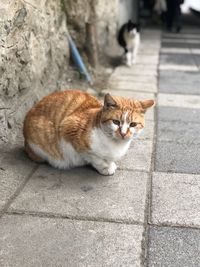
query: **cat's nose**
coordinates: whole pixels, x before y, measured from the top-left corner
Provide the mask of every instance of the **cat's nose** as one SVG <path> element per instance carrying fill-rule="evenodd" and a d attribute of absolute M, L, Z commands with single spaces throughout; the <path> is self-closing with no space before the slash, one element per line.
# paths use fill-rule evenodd
<path fill-rule="evenodd" d="M 122 137 L 123 139 L 126 135 L 126 133 L 122 132 L 120 132 L 120 134 Z"/>

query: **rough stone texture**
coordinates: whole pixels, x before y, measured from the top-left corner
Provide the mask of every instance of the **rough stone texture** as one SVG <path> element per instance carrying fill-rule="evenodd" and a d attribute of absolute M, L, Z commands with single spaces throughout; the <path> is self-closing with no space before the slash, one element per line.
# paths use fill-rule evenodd
<path fill-rule="evenodd" d="M 144 218 L 144 213 L 146 193 L 147 174 L 146 173 L 123 171 L 117 170 L 115 175 L 110 177 L 100 175 L 94 170 L 83 168 L 78 168 L 66 171 L 60 171 L 49 166 L 43 166 L 35 173 L 18 198 L 14 202 L 11 207 L 11 210 L 18 210 L 53 213 L 69 216 L 87 217 L 101 219 L 107 219 L 123 221 L 138 221 L 143 222 Z"/>
<path fill-rule="evenodd" d="M 0 32 L 1 36 L 0 45 L 0 95 L 2 102 L 0 108 L 0 121 L 2 126 L 0 130 L 0 143 L 15 141 L 17 135 L 26 111 L 31 107 L 35 100 L 52 91 L 59 89 L 59 85 L 58 81 L 67 70 L 69 51 L 66 35 L 67 30 L 65 17 L 64 13 L 61 9 L 60 1 L 56 1 L 52 0 L 48 1 L 44 0 L 40 1 L 33 0 L 27 1 L 7 0 L 9 1 L 1 1 L 0 12 Z"/>
<path fill-rule="evenodd" d="M 160 121 L 158 122 L 157 133 L 157 140 L 162 141 L 171 141 L 176 143 L 195 144 L 200 145 L 200 138 L 199 134 L 200 130 L 200 123 L 189 122 L 173 121 Z"/>
<path fill-rule="evenodd" d="M 175 107 L 186 108 L 196 109 L 200 109 L 200 96 L 192 95 L 185 95 L 171 94 L 167 94 L 161 93 L 159 94 L 158 95 L 158 105 L 161 106 Z"/>
<path fill-rule="evenodd" d="M 193 57 L 191 54 L 185 54 L 184 56 L 181 54 L 175 54 L 177 55 L 171 54 L 162 54 L 160 57 L 160 65 L 166 64 L 189 65 L 196 65 Z"/>
<path fill-rule="evenodd" d="M 120 81 L 118 80 L 122 81 L 137 82 L 148 83 L 152 83 L 156 84 L 157 82 L 157 77 L 152 75 L 153 76 L 137 75 L 125 75 L 121 76 L 117 75 L 114 73 L 112 76 L 111 74 L 110 81 L 114 80 L 115 81 Z"/>
<path fill-rule="evenodd" d="M 148 83 L 138 82 L 134 82 L 134 84 L 130 81 L 110 81 L 109 84 L 110 87 L 114 87 L 115 89 L 124 90 L 129 90 L 141 92 L 151 92 L 156 93 L 157 91 L 157 85 L 153 83 L 152 84 Z"/>
<path fill-rule="evenodd" d="M 152 215 L 151 222 L 158 224 L 162 224 L 162 223 L 183 225 L 194 226 L 200 226 L 200 196 L 199 192 L 200 184 L 200 175 L 176 174 L 158 173 L 154 173 L 153 177 L 152 186 Z"/>
<path fill-rule="evenodd" d="M 158 107 L 158 120 L 161 121 L 172 121 L 187 122 L 185 123 L 190 122 L 199 123 L 200 113 L 200 109 L 183 108 L 175 107 Z M 184 113 L 184 117 L 183 115 Z"/>
<path fill-rule="evenodd" d="M 6 152 L 1 151 L 0 166 L 0 211 L 2 210 L 7 202 L 14 194 L 17 189 L 18 188 L 25 182 L 29 174 L 31 174 L 34 169 L 36 165 L 36 164 L 30 161 L 20 147 L 16 147 L 15 148 Z"/>
<path fill-rule="evenodd" d="M 148 259 L 148 267 L 195 267 L 200 266 L 200 230 L 184 228 L 180 229 L 179 228 L 165 227 L 166 228 L 150 227 L 150 237 Z"/>
<path fill-rule="evenodd" d="M 0 221 L 0 249 L 1 253 L 0 262 L 0 266 L 10 266 L 21 267 L 36 266 L 40 267 L 45 266 L 62 267 L 60 266 L 73 267 L 110 267 L 117 266 L 129 267 L 132 266 L 137 267 L 141 266 L 141 261 L 140 257 L 141 253 L 142 234 L 143 228 L 140 226 L 117 224 L 113 223 L 74 221 L 70 220 L 33 217 L 23 216 L 4 216 Z"/>
<path fill-rule="evenodd" d="M 182 144 L 184 143 L 178 144 L 174 142 L 165 142 L 159 141 L 157 142 L 156 151 L 155 171 L 171 172 L 188 173 L 199 174 L 200 172 L 200 167 L 199 163 L 200 159 L 200 145 L 190 144 Z"/>
<path fill-rule="evenodd" d="M 62 0 L 67 16 L 67 21 L 68 21 L 70 33 L 82 51 L 85 46 L 86 34 L 85 22 L 95 23 L 97 32 L 97 39 L 99 46 L 100 50 L 104 49 L 105 46 L 110 44 L 110 42 L 113 42 L 113 39 L 116 40 L 117 23 L 118 11 L 118 0 L 111 1 L 101 0 Z"/>
<path fill-rule="evenodd" d="M 150 171 L 151 162 L 152 146 L 152 141 L 134 140 L 132 143 L 130 148 L 127 154 L 120 162 L 119 164 L 119 168 L 122 169 L 134 170 Z"/>

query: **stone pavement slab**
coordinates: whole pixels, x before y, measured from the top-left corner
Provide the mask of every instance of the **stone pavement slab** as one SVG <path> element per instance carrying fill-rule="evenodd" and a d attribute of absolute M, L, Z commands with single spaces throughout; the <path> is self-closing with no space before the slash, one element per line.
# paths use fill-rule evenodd
<path fill-rule="evenodd" d="M 119 96 L 123 96 L 129 98 L 137 99 L 140 100 L 151 99 L 155 100 L 155 94 L 153 93 L 143 92 L 128 90 L 117 90 L 113 88 L 108 88 L 110 89 L 106 89 L 102 91 L 102 95 L 106 95 L 104 94 L 109 93 L 113 95 Z M 148 113 L 151 111 L 149 110 L 147 113 Z"/>
<path fill-rule="evenodd" d="M 155 124 L 154 126 L 154 121 L 146 120 L 145 122 L 145 126 L 143 132 L 139 135 L 138 139 L 141 140 L 150 140 L 152 141 L 154 137 L 154 130 Z M 137 144 L 137 139 L 136 142 Z"/>
<path fill-rule="evenodd" d="M 144 141 L 137 140 L 133 141 L 130 148 L 128 152 L 119 163 L 119 168 L 122 169 L 133 170 L 150 171 L 151 164 L 152 144 L 152 140 L 150 141 Z"/>
<path fill-rule="evenodd" d="M 25 182 L 27 178 L 33 171 L 36 166 L 36 164 L 29 160 L 25 154 L 21 147 L 16 146 L 15 148 L 10 149 L 10 152 L 1 153 L 0 162 L 0 212 L 2 211 L 7 202 L 14 194 L 17 189 Z"/>
<path fill-rule="evenodd" d="M 143 226 L 139 226 L 99 222 L 91 222 L 60 219 L 23 216 L 16 216 L 5 216 L 0 219 L 0 250 L 1 254 L 0 261 L 0 266 L 26 267 L 31 266 L 38 267 L 42 266 L 65 267 L 108 267 L 119 266 L 128 267 L 133 266 L 137 267 L 141 266 L 141 247 Z"/>
<path fill-rule="evenodd" d="M 194 65 L 187 65 L 171 64 L 161 64 L 163 65 L 159 65 L 159 70 L 165 70 L 163 71 L 169 70 L 179 71 L 183 71 L 187 72 L 185 71 L 192 72 L 198 72 L 199 70 L 198 66 Z"/>
<path fill-rule="evenodd" d="M 138 56 L 137 62 L 140 64 L 150 65 L 153 64 L 157 65 L 159 60 L 159 56 L 157 55 L 147 55 L 149 54 L 144 55 L 140 54 L 142 55 Z"/>
<path fill-rule="evenodd" d="M 154 93 L 157 92 L 157 85 L 153 83 L 133 82 L 129 81 L 111 81 L 113 82 L 109 82 L 109 87 L 111 87 L 117 90 L 128 90 L 144 92 L 150 92 Z"/>
<path fill-rule="evenodd" d="M 195 229 L 166 227 L 162 228 L 158 227 L 151 227 L 150 230 L 149 242 L 148 263 L 147 267 L 195 267 L 200 266 L 200 230 Z"/>
<path fill-rule="evenodd" d="M 190 121 L 185 122 L 177 121 L 162 121 L 162 120 L 158 122 L 157 131 L 157 140 L 160 141 L 169 141 L 177 143 L 193 144 L 200 145 L 200 120 L 199 123 L 190 122 Z"/>
<path fill-rule="evenodd" d="M 193 57 L 191 54 L 184 54 L 184 56 L 181 54 L 161 54 L 160 59 L 160 65 L 165 64 L 170 64 L 187 65 L 196 65 Z"/>
<path fill-rule="evenodd" d="M 200 175 L 163 173 L 154 173 L 152 181 L 152 205 L 151 209 L 152 213 L 151 218 L 151 223 L 156 224 L 169 224 L 191 226 L 200 226 L 200 195 L 199 191 L 200 185 Z"/>
<path fill-rule="evenodd" d="M 199 123 L 200 121 L 200 109 L 185 108 L 173 107 L 163 107 L 159 106 L 161 107 L 157 107 L 158 111 L 158 120 L 161 121 L 172 121 L 189 122 Z"/>
<path fill-rule="evenodd" d="M 196 109 L 200 109 L 200 96 L 192 95 L 185 95 L 171 94 L 167 94 L 161 93 L 159 94 L 158 95 L 158 105 L 161 106 L 175 107 L 186 108 Z"/>
<path fill-rule="evenodd" d="M 147 75 L 149 76 L 141 75 L 125 75 L 125 74 L 121 76 L 114 74 L 113 74 L 109 80 L 110 81 L 114 81 L 118 82 L 119 81 L 128 82 L 126 81 L 134 83 L 135 82 L 152 83 L 156 84 L 157 82 L 157 77 L 155 76 L 151 76 Z"/>
<path fill-rule="evenodd" d="M 188 94 L 200 95 L 200 90 L 199 86 L 200 82 L 200 72 L 192 72 L 180 71 L 176 71 L 164 70 L 166 71 L 161 70 L 160 72 L 159 83 L 159 91 L 167 93 Z"/>
<path fill-rule="evenodd" d="M 178 144 L 174 142 L 166 142 L 158 141 L 156 147 L 156 148 L 155 171 L 166 172 L 191 173 L 196 174 L 200 173 L 200 155 L 199 150 L 200 152 L 200 147 L 199 145 L 191 144 Z"/>
<path fill-rule="evenodd" d="M 76 217 L 85 218 L 92 218 L 96 220 L 112 220 L 130 222 L 143 222 L 145 205 L 146 193 L 147 173 L 124 171 L 117 170 L 115 176 L 100 176 L 95 170 L 88 168 L 76 168 L 69 171 L 60 171 L 44 165 L 40 167 L 38 171 L 33 176 L 29 181 L 22 192 L 16 199 L 11 206 L 10 211 L 16 210 L 34 212 L 41 212 L 58 214 L 72 218 Z"/>
<path fill-rule="evenodd" d="M 187 48 L 176 48 L 172 47 L 168 48 L 163 48 L 163 46 L 160 50 L 160 53 L 163 54 L 178 54 L 176 53 L 181 54 L 184 56 L 184 54 L 191 54 L 192 50 L 191 52 L 191 49 Z"/>
<path fill-rule="evenodd" d="M 164 39 L 161 44 L 163 48 L 189 48 L 189 44 L 185 42 L 179 42 L 179 40 L 176 40 L 176 42 L 174 41 L 175 42 L 170 42 L 172 41 L 168 39 Z M 192 48 L 197 48 L 195 47 L 194 47 Z"/>
<path fill-rule="evenodd" d="M 112 73 L 115 75 L 119 77 L 119 78 L 124 75 L 127 76 L 141 75 L 142 76 L 157 76 L 157 69 L 153 67 L 155 65 L 151 65 L 150 64 L 151 68 L 148 68 L 144 65 L 140 66 L 138 64 L 136 68 L 136 66 L 132 66 L 131 68 L 125 67 L 119 67 Z"/>
<path fill-rule="evenodd" d="M 167 82 L 163 83 L 161 79 L 160 81 L 159 88 L 160 88 L 160 92 L 166 93 L 177 94 L 187 94 L 196 95 L 200 95 L 200 91 L 198 87 L 198 83 L 193 84 L 185 83 L 175 83 L 175 81 L 171 82 L 170 80 Z"/>

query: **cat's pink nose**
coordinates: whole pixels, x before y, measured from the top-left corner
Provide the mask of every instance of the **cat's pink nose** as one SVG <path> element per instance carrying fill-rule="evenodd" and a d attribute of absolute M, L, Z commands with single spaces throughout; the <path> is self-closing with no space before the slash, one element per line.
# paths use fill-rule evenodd
<path fill-rule="evenodd" d="M 126 135 L 126 133 L 120 132 L 120 134 L 122 137 L 123 139 Z"/>

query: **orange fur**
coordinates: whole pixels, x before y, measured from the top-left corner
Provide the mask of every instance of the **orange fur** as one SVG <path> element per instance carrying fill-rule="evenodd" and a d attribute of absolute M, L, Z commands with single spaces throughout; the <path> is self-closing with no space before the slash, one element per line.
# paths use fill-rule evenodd
<path fill-rule="evenodd" d="M 140 129 L 144 127 L 144 113 L 147 108 L 153 105 L 154 101 L 153 100 L 141 101 L 119 97 L 112 97 L 109 95 L 105 95 L 104 105 L 94 97 L 84 92 L 76 90 L 68 90 L 70 91 L 56 92 L 45 97 L 28 112 L 25 118 L 23 132 L 25 140 L 25 148 L 29 156 L 36 161 L 43 161 L 42 158 L 35 154 L 35 152 L 31 150 L 29 143 L 35 144 L 39 147 L 54 159 L 62 159 L 63 156 L 59 146 L 61 139 L 72 145 L 75 150 L 79 153 L 87 151 L 90 149 L 91 133 L 92 129 L 101 127 L 101 124 L 110 124 L 114 120 L 124 121 L 123 114 L 128 113 L 126 120 L 130 123 L 134 121 L 137 125 L 136 128 Z M 119 138 L 130 138 L 131 133 L 129 128 L 123 137 L 119 127 L 116 132 L 116 133 Z"/>

